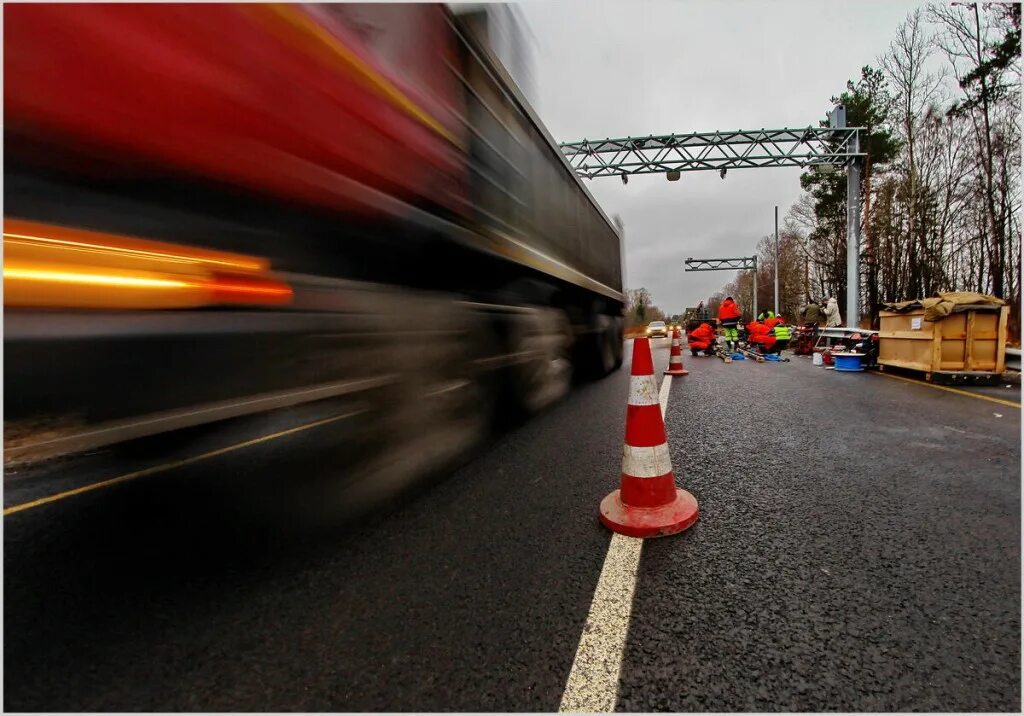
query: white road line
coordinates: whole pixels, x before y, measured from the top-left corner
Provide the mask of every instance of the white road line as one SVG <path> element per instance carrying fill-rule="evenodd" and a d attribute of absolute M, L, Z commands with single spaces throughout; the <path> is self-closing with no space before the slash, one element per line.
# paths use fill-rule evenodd
<path fill-rule="evenodd" d="M 630 619 L 643 540 L 614 533 L 612 537 L 559 708 L 559 712 L 613 712 L 617 701 L 620 674 Z M 659 396 L 661 409 L 664 417 L 671 384 L 671 376 L 664 376 Z"/>
<path fill-rule="evenodd" d="M 559 712 L 613 712 L 616 704 L 621 665 L 630 618 L 637 572 L 643 543 L 642 539 L 624 536 L 616 533 L 612 538 L 570 674 L 559 708 Z"/>
<path fill-rule="evenodd" d="M 672 376 L 666 375 L 663 379 L 659 396 L 659 400 L 663 417 L 666 415 L 667 403 L 672 380 Z"/>

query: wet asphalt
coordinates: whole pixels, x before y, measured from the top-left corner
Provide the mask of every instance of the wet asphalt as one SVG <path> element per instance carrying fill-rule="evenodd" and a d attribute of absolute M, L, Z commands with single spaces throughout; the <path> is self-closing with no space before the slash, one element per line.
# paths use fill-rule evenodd
<path fill-rule="evenodd" d="M 301 524 L 253 519 L 254 500 L 232 499 L 323 466 L 345 430 L 332 424 L 163 473 L 7 516 L 4 520 L 4 706 L 6 710 L 398 710 L 556 711 L 610 538 L 597 521 L 597 504 L 618 482 L 629 367 L 601 381 L 579 387 L 562 403 L 492 441 L 468 463 L 368 516 L 312 532 Z M 689 376 L 673 381 L 666 421 L 675 475 L 700 500 L 701 521 L 683 535 L 645 542 L 620 683 L 618 710 L 1020 710 L 1020 410 L 869 374 L 836 374 L 797 357 L 785 365 L 685 357 Z M 330 414 L 333 406 L 321 405 L 259 421 L 238 421 L 135 449 L 75 458 L 5 477 L 5 504 L 193 454 Z M 655 341 L 656 365 L 667 365 L 667 341 Z"/>
<path fill-rule="evenodd" d="M 679 539 L 645 543 L 618 701 L 621 710 L 724 711 L 829 710 L 854 711 L 1017 711 L 1020 707 L 1020 410 L 868 373 L 840 373 L 811 366 L 810 359 L 794 357 L 790 364 L 722 363 L 715 359 L 693 359 L 683 390 L 674 384 L 666 419 L 675 474 L 700 500 L 701 521 Z"/>

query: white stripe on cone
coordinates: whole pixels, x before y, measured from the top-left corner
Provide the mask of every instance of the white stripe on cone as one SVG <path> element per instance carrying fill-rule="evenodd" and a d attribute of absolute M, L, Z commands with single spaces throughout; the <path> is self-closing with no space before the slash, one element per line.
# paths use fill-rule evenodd
<path fill-rule="evenodd" d="M 658 387 L 654 375 L 639 375 L 637 376 L 631 376 L 628 403 L 635 406 L 659 405 Z"/>
<path fill-rule="evenodd" d="M 664 476 L 672 472 L 667 443 L 663 443 L 653 447 L 634 447 L 624 443 L 623 450 L 622 473 L 627 476 L 638 478 L 652 478 Z"/>

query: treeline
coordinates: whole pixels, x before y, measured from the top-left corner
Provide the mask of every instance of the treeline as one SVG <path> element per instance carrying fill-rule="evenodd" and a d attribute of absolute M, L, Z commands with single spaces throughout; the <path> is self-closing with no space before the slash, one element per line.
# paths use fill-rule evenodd
<path fill-rule="evenodd" d="M 627 302 L 625 318 L 627 330 L 645 325 L 652 321 L 668 319 L 666 313 L 653 303 L 653 297 L 647 288 L 630 289 L 626 293 Z"/>
<path fill-rule="evenodd" d="M 929 6 L 911 12 L 897 30 L 888 50 L 830 101 L 846 106 L 848 126 L 864 127 L 861 150 L 868 153 L 862 174 L 861 304 L 857 315 L 876 321 L 880 302 L 926 297 L 939 291 L 964 290 L 993 294 L 1011 302 L 1011 332 L 1019 339 L 1021 286 L 1020 167 L 1021 156 L 1020 73 L 1021 4 L 994 3 L 985 5 Z M 846 175 L 840 171 L 806 171 L 800 179 L 804 193 L 786 215 L 780 235 L 780 301 L 784 315 L 792 317 L 807 298 L 838 297 L 844 321 L 853 325 L 846 303 Z M 774 239 L 766 237 L 759 245 L 758 304 L 769 308 L 773 301 Z M 711 305 L 731 293 L 749 310 L 752 306 L 752 276 L 743 272 L 707 302 Z"/>

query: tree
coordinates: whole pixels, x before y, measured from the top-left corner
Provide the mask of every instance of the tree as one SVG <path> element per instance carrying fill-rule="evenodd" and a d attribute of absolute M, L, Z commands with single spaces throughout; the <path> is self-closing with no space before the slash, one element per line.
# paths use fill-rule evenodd
<path fill-rule="evenodd" d="M 993 295 L 1012 300 L 1011 317 L 1018 333 L 1020 316 L 1020 232 L 1015 214 L 1019 205 L 1020 130 L 1019 107 L 1020 70 L 1020 31 L 1021 9 L 1019 4 L 991 3 L 981 13 L 977 3 L 957 3 L 950 7 L 929 5 L 929 15 L 942 29 L 940 44 L 956 77 L 962 95 L 946 111 L 950 117 L 968 117 L 973 128 L 979 157 L 978 191 L 985 218 L 983 248 Z"/>
<path fill-rule="evenodd" d="M 642 323 L 646 322 L 649 306 L 651 306 L 652 300 L 650 292 L 646 288 L 642 288 L 627 290 L 627 307 L 626 316 L 635 323 Z"/>
<path fill-rule="evenodd" d="M 900 169 L 902 173 L 907 207 L 907 230 L 910 285 L 907 290 L 914 296 L 922 295 L 924 288 L 919 281 L 921 274 L 918 263 L 927 259 L 925 232 L 919 223 L 919 198 L 921 193 L 918 162 L 919 146 L 919 130 L 926 112 L 937 99 L 943 76 L 926 70 L 932 52 L 933 40 L 925 24 L 923 12 L 919 9 L 911 12 L 899 27 L 887 53 L 880 60 L 893 89 L 896 125 L 894 129 L 899 132 L 904 148 Z"/>

